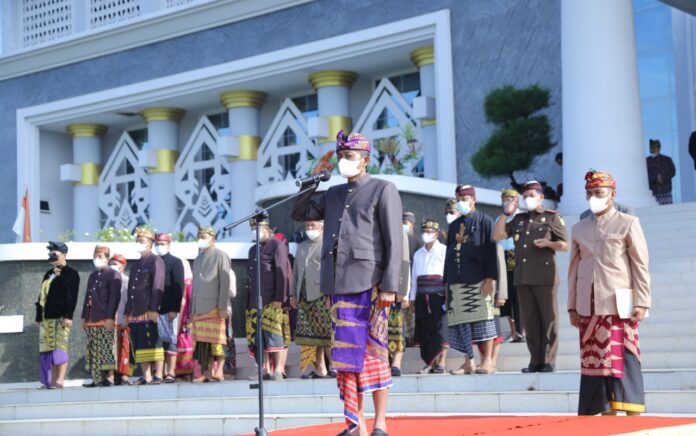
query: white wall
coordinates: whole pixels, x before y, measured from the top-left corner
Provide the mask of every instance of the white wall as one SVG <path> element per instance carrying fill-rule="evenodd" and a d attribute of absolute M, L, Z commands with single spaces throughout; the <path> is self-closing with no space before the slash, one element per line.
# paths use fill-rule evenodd
<path fill-rule="evenodd" d="M 73 217 L 72 206 L 73 198 L 72 183 L 60 181 L 60 165 L 67 163 L 72 163 L 73 158 L 72 147 L 72 140 L 68 134 L 40 131 L 40 200 L 49 200 L 51 210 L 50 214 L 41 213 L 39 219 L 39 241 L 55 240 L 59 234 L 73 228 Z M 98 205 L 85 205 L 85 207 L 98 207 Z"/>

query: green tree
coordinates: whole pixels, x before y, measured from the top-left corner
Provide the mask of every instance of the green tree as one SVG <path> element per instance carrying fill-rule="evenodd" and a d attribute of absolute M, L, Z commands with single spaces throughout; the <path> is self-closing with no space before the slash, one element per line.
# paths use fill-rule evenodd
<path fill-rule="evenodd" d="M 484 107 L 487 121 L 496 126 L 489 139 L 472 157 L 471 162 L 474 169 L 483 177 L 508 176 L 513 185 L 518 185 L 514 177 L 514 172 L 528 169 L 536 156 L 546 153 L 554 146 L 550 138 L 551 129 L 547 117 L 537 113 L 549 106 L 550 93 L 547 89 L 534 85 L 520 90 L 509 85 L 491 91 L 485 98 Z"/>

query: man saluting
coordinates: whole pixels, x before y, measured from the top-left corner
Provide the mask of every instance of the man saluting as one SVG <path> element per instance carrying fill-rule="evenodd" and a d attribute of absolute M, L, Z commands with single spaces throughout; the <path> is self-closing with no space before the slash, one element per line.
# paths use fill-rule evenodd
<path fill-rule="evenodd" d="M 331 187 L 325 194 L 314 196 L 317 185 L 304 185 L 301 189 L 311 187 L 310 191 L 298 197 L 293 207 L 292 218 L 297 221 L 325 220 L 321 260 L 320 290 L 331 296 L 334 331 L 331 354 L 332 367 L 336 370 L 340 395 L 344 402 L 344 412 L 347 428 L 342 435 L 367 433 L 363 412 L 363 394 L 373 392 L 375 423 L 372 435 L 386 435 L 386 409 L 388 389 L 392 385 L 391 372 L 388 361 L 387 334 L 388 309 L 394 301 L 400 286 L 403 240 L 401 217 L 402 205 L 396 186 L 392 183 L 371 177 L 367 172 L 372 147 L 366 137 L 356 132 L 347 136 L 341 130 L 337 136 L 336 150 L 339 170 L 349 183 Z M 313 174 L 334 170 L 329 161 L 333 154 L 331 150 L 319 160 Z"/>

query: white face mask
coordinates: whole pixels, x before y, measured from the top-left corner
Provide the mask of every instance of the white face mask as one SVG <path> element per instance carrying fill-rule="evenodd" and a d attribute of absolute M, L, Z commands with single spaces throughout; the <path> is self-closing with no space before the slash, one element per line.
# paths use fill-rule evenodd
<path fill-rule="evenodd" d="M 540 202 L 538 197 L 528 197 L 524 199 L 527 210 L 530 211 L 536 210 Z"/>
<path fill-rule="evenodd" d="M 430 233 L 422 233 L 421 237 L 424 244 L 427 244 L 432 242 L 436 240 L 436 234 Z"/>
<path fill-rule="evenodd" d="M 206 249 L 209 247 L 210 243 L 211 242 L 207 239 L 198 239 L 198 247 L 201 249 Z"/>
<path fill-rule="evenodd" d="M 315 240 L 319 237 L 321 233 L 319 230 L 312 229 L 310 230 L 306 230 L 307 237 L 311 240 Z"/>
<path fill-rule="evenodd" d="M 651 153 L 652 158 L 653 157 L 657 157 L 659 154 L 659 152 L 654 152 L 656 153 Z"/>
<path fill-rule="evenodd" d="M 603 198 L 599 198 L 594 196 L 589 199 L 589 205 L 590 209 L 594 214 L 599 213 L 607 209 L 609 201 L 609 197 Z"/>
<path fill-rule="evenodd" d="M 120 273 L 120 269 L 118 265 L 110 265 L 110 268 L 114 270 L 115 271 Z"/>
<path fill-rule="evenodd" d="M 157 255 L 162 256 L 163 256 L 169 253 L 169 247 L 167 246 L 162 245 L 159 245 L 155 246 L 155 251 Z"/>
<path fill-rule="evenodd" d="M 100 269 L 104 268 L 107 264 L 108 263 L 104 260 L 100 258 L 94 258 L 93 261 L 95 268 Z"/>
<path fill-rule="evenodd" d="M 471 208 L 468 201 L 458 201 L 457 206 L 458 211 L 463 215 L 467 215 L 471 210 Z"/>
<path fill-rule="evenodd" d="M 449 213 L 446 216 L 446 220 L 448 224 L 450 224 L 458 218 L 457 214 Z"/>
<path fill-rule="evenodd" d="M 403 231 L 405 234 L 409 234 L 410 232 L 410 226 L 407 224 L 403 224 L 402 227 Z"/>
<path fill-rule="evenodd" d="M 142 254 L 143 253 L 147 250 L 148 246 L 147 244 L 140 243 L 136 243 L 136 250 L 137 252 Z"/>
<path fill-rule="evenodd" d="M 343 158 L 341 158 L 338 163 L 339 172 L 343 177 L 348 178 L 358 175 L 360 171 L 359 167 L 362 159 L 360 159 L 353 161 Z"/>

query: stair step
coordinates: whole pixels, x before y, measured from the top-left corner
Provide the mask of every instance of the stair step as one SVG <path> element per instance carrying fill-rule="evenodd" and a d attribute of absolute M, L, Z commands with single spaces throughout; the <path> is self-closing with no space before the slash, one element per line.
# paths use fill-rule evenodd
<path fill-rule="evenodd" d="M 65 418 L 69 410 L 62 410 L 62 418 L 25 419 L 0 421 L 0 427 L 4 434 L 101 434 L 212 434 L 250 432 L 257 423 L 256 409 L 250 413 L 225 412 L 224 404 L 241 404 L 241 399 L 254 406 L 256 398 L 236 399 L 180 400 L 176 406 L 178 414 L 170 416 L 127 416 L 117 417 L 99 416 L 92 418 Z M 389 398 L 390 415 L 407 415 L 411 413 L 421 413 L 426 409 L 429 413 L 460 414 L 464 411 L 475 414 L 513 414 L 517 413 L 572 414 L 577 412 L 578 395 L 574 392 L 484 392 L 468 393 L 450 392 L 407 394 L 392 393 Z M 317 417 L 328 423 L 341 418 L 335 413 L 343 408 L 340 401 L 335 395 L 280 397 L 267 399 L 269 429 L 280 428 L 278 420 L 283 418 L 282 427 L 292 427 L 291 419 L 299 420 L 297 425 L 307 425 Z M 696 391 L 680 391 L 661 390 L 646 392 L 646 408 L 652 413 L 677 413 L 692 414 L 696 396 Z M 172 405 L 165 401 L 142 401 L 135 404 L 146 410 L 150 408 L 153 413 L 173 412 Z M 372 402 L 367 400 L 365 407 L 367 413 L 373 413 Z M 289 410 L 284 413 L 277 413 L 274 409 Z M 102 406 L 100 410 L 108 410 L 108 406 Z M 134 406 L 133 411 L 140 411 Z"/>

